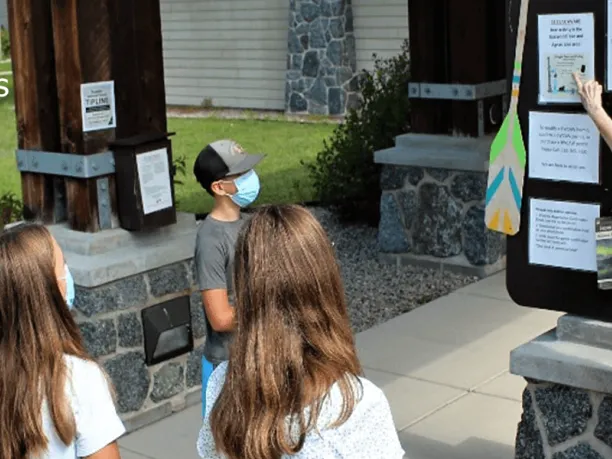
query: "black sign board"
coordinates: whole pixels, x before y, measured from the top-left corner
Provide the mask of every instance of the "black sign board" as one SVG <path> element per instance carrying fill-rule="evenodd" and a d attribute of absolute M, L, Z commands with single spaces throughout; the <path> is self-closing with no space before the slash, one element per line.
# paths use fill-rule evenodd
<path fill-rule="evenodd" d="M 571 269 L 534 264 L 530 260 L 530 210 L 532 199 L 540 199 L 574 203 L 599 204 L 601 216 L 612 216 L 612 155 L 602 138 L 600 142 L 600 183 L 591 184 L 537 179 L 529 177 L 529 114 L 534 111 L 546 113 L 585 113 L 580 104 L 539 104 L 539 79 L 540 67 L 538 21 L 539 15 L 592 13 L 594 17 L 594 45 L 595 79 L 605 84 L 607 45 L 607 19 L 606 0 L 530 0 L 518 110 L 524 142 L 527 149 L 527 161 L 522 206 L 520 231 L 514 236 L 507 238 L 507 288 L 511 297 L 517 304 L 528 307 L 561 311 L 585 316 L 612 319 L 612 290 L 598 290 L 596 271 Z M 506 24 L 506 43 L 507 65 L 510 83 L 513 66 L 519 11 L 521 0 L 507 0 L 508 20 Z M 609 114 L 608 95 L 604 94 L 604 102 Z"/>

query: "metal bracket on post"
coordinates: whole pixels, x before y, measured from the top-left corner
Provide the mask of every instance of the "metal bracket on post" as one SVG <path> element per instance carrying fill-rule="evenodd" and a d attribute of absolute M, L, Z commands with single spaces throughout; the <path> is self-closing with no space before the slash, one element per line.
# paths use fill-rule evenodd
<path fill-rule="evenodd" d="M 109 182 L 108 177 L 97 179 L 98 210 L 100 229 L 112 229 L 111 208 Z"/>
<path fill-rule="evenodd" d="M 497 80 L 499 81 L 488 82 L 475 85 L 457 84 L 419 83 L 409 83 L 408 88 L 408 94 L 410 98 L 448 100 L 465 101 L 475 101 L 506 94 L 507 90 L 506 80 Z"/>
<path fill-rule="evenodd" d="M 114 156 L 112 152 L 106 152 L 89 155 L 50 152 L 27 150 L 16 150 L 16 156 L 18 169 L 22 172 L 27 172 L 85 179 L 114 174 L 115 170 Z"/>
<path fill-rule="evenodd" d="M 97 178 L 97 189 L 99 224 L 101 230 L 112 228 L 112 223 L 109 180 L 107 176 L 115 173 L 115 164 L 113 152 L 106 152 L 89 155 L 37 151 L 29 150 L 16 150 L 17 167 L 20 172 L 27 172 L 57 176 L 63 178 L 73 178 L 84 179 Z M 62 197 L 56 195 L 56 209 L 62 209 Z M 65 208 L 60 214 L 65 217 Z"/>

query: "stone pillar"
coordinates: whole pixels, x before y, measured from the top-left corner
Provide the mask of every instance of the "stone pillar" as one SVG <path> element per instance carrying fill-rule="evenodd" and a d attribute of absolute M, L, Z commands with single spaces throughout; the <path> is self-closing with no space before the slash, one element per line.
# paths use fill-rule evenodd
<path fill-rule="evenodd" d="M 133 430 L 167 416 L 187 406 L 201 402 L 201 360 L 205 335 L 205 325 L 200 293 L 194 285 L 193 270 L 193 255 L 197 227 L 194 215 L 177 214 L 178 224 L 145 233 L 131 233 L 121 229 L 108 230 L 93 234 L 72 231 L 64 225 L 53 225 L 49 228 L 62 248 L 76 283 L 75 313 L 87 350 L 104 367 L 115 386 L 117 394 L 117 408 L 128 430 Z M 181 297 L 189 299 L 194 351 L 151 366 L 146 366 L 142 316 L 142 309 Z"/>
<path fill-rule="evenodd" d="M 381 261 L 422 266 L 427 268 L 446 269 L 464 274 L 485 277 L 505 268 L 505 236 L 487 229 L 484 222 L 484 211 L 490 139 L 457 138 L 414 134 L 399 135 L 393 148 L 376 152 L 375 161 L 382 165 L 380 215 L 378 239 Z"/>
<path fill-rule="evenodd" d="M 612 324 L 570 315 L 559 317 L 557 327 L 512 351 L 510 369 L 511 373 L 525 377 L 527 386 L 523 394 L 523 414 L 517 430 L 515 454 L 515 459 L 612 459 Z"/>
<path fill-rule="evenodd" d="M 356 107 L 359 103 L 355 45 L 351 0 L 290 0 L 288 47 L 286 82 L 286 112 L 293 114 L 343 115 L 348 108 Z"/>

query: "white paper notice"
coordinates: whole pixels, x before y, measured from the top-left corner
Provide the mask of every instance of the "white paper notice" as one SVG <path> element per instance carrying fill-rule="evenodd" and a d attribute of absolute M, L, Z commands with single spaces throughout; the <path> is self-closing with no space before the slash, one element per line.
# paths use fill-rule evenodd
<path fill-rule="evenodd" d="M 594 17 L 592 13 L 579 14 L 542 15 L 538 16 L 538 35 L 540 79 L 539 84 L 539 103 L 580 103 L 576 85 L 573 76 L 573 72 L 579 72 L 586 79 L 594 79 Z"/>
<path fill-rule="evenodd" d="M 114 85 L 114 81 L 101 82 L 81 84 L 81 102 L 82 116 L 83 132 L 87 132 L 108 129 L 116 128 L 116 119 Z"/>
<path fill-rule="evenodd" d="M 529 255 L 529 263 L 534 264 L 565 268 L 586 271 L 596 271 L 596 254 L 595 221 L 600 215 L 600 205 L 538 199 L 530 199 Z"/>
<path fill-rule="evenodd" d="M 171 180 L 167 149 L 161 149 L 136 155 L 138 173 L 144 214 L 148 214 L 171 207 L 173 205 L 170 179 Z"/>
<path fill-rule="evenodd" d="M 590 117 L 585 114 L 571 114 L 536 112 L 529 112 L 529 177 L 549 180 L 588 183 L 599 183 L 599 156 L 600 136 L 596 126 Z"/>

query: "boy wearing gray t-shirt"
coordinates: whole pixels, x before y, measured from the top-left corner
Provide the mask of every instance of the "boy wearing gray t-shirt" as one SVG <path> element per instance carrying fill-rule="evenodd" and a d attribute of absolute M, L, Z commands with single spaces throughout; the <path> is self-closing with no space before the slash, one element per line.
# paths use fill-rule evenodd
<path fill-rule="evenodd" d="M 229 358 L 229 345 L 234 324 L 234 308 L 233 267 L 235 244 L 243 222 L 241 208 L 248 206 L 257 198 L 260 188 L 259 178 L 253 169 L 265 155 L 255 155 L 246 153 L 236 142 L 229 140 L 220 140 L 207 145 L 199 154 L 194 165 L 194 174 L 198 182 L 214 199 L 214 208 L 198 228 L 195 251 L 195 262 L 196 280 L 202 293 L 202 300 L 205 313 L 207 336 L 204 351 L 205 358 L 215 366 Z"/>

